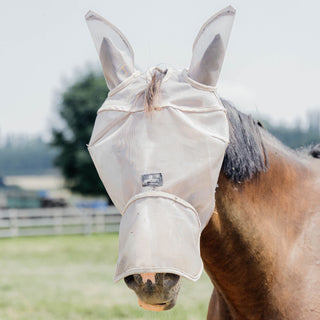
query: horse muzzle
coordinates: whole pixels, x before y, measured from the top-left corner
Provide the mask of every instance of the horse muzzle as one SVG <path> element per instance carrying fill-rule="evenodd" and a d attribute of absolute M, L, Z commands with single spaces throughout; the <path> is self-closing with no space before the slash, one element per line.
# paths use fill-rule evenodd
<path fill-rule="evenodd" d="M 141 307 L 147 310 L 152 311 L 162 311 L 171 309 L 175 306 L 180 287 L 180 276 L 174 274 L 168 273 L 143 273 L 141 274 L 136 274 L 125 277 L 124 280 L 128 287 L 133 290 L 136 294 L 138 298 L 138 302 Z"/>

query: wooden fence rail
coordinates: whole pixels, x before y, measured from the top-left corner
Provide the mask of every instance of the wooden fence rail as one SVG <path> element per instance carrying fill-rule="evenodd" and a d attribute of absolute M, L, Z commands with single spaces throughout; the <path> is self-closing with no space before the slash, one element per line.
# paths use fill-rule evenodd
<path fill-rule="evenodd" d="M 121 216 L 115 207 L 111 206 L 110 207 L 101 209 L 81 208 L 71 208 L 25 209 L 12 209 L 0 210 L 0 238 L 8 237 L 29 236 L 51 235 L 70 234 L 88 234 L 97 233 L 118 232 Z"/>

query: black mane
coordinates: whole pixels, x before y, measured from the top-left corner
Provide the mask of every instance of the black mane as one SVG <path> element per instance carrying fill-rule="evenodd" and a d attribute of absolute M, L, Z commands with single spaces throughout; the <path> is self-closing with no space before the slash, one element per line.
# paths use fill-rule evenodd
<path fill-rule="evenodd" d="M 317 145 L 313 147 L 309 153 L 312 157 L 320 159 L 320 144 L 317 144 Z"/>
<path fill-rule="evenodd" d="M 266 154 L 259 127 L 261 125 L 255 121 L 252 117 L 239 112 L 231 103 L 226 100 L 222 99 L 222 103 L 226 109 L 229 122 L 230 143 L 227 148 L 223 162 L 222 169 L 227 178 L 236 183 L 240 183 L 250 179 L 256 176 L 263 171 L 267 171 L 268 167 L 268 159 Z"/>

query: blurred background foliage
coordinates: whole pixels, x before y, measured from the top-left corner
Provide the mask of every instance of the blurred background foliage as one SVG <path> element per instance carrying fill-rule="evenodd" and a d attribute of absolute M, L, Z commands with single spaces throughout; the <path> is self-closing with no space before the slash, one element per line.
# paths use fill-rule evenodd
<path fill-rule="evenodd" d="M 51 144 L 57 151 L 55 158 L 54 163 L 61 171 L 65 179 L 67 187 L 73 192 L 88 195 L 105 195 L 105 190 L 99 178 L 95 168 L 87 150 L 86 143 L 88 145 L 98 109 L 102 105 L 108 94 L 108 90 L 103 75 L 89 71 L 81 76 L 62 93 L 60 102 L 58 104 L 57 110 L 61 121 L 57 126 L 52 129 L 52 139 Z"/>
<path fill-rule="evenodd" d="M 312 147 L 320 142 L 320 111 L 318 110 L 307 111 L 307 118 L 306 125 L 302 127 L 301 121 L 297 120 L 295 126 L 289 126 L 285 124 L 277 125 L 272 124 L 270 121 L 262 119 L 260 120 L 264 125 L 266 129 L 282 142 L 286 145 L 294 149 Z"/>

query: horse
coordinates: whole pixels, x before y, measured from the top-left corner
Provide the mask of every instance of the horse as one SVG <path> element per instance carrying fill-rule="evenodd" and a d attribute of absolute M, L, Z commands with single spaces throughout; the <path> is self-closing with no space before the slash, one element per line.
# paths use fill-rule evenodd
<path fill-rule="evenodd" d="M 189 70 L 181 73 L 153 68 L 147 75 L 135 72 L 132 48 L 121 32 L 95 13 L 89 12 L 86 17 L 100 58 L 107 83 L 111 91 L 108 98 L 99 111 L 89 146 L 89 151 L 99 174 L 109 194 L 123 215 L 120 227 L 119 256 L 115 280 L 123 279 L 129 288 L 137 294 L 140 306 L 148 310 L 159 311 L 168 310 L 175 305 L 179 291 L 181 275 L 195 281 L 201 273 L 197 248 L 205 269 L 214 287 L 208 310 L 207 320 L 266 319 L 320 319 L 320 199 L 319 195 L 320 179 L 319 145 L 307 154 L 290 150 L 266 131 L 261 123 L 237 110 L 229 101 L 217 98 L 215 91 L 227 44 L 235 11 L 229 6 L 213 17 L 202 27 L 194 45 L 192 61 Z M 183 131 L 187 136 L 182 149 L 192 153 L 190 145 L 207 150 L 209 155 L 215 159 L 211 183 L 205 185 L 207 163 L 198 176 L 179 176 L 183 161 L 191 161 L 189 169 L 194 173 L 203 159 L 187 156 L 176 166 L 176 156 L 166 153 L 181 147 L 174 141 L 164 141 L 166 121 L 172 121 L 173 137 L 179 137 L 179 123 L 189 129 Z M 160 157 L 163 162 L 174 165 L 179 179 L 179 195 L 165 187 L 167 175 L 160 172 L 139 175 L 141 167 L 137 161 L 143 159 L 144 165 L 153 168 L 163 167 L 156 159 Z M 200 186 L 200 190 L 186 190 L 199 182 L 199 176 L 201 183 L 207 187 L 218 184 L 214 195 Z M 212 133 L 208 125 L 207 115 L 218 121 L 212 124 L 220 135 L 215 136 L 215 144 L 212 148 Z M 203 207 L 213 209 L 204 216 L 200 200 L 210 204 Z M 208 113 L 207 104 L 215 104 L 217 108 Z M 171 110 L 173 117 L 164 118 Z M 162 139 L 157 151 L 157 139 Z M 142 132 L 143 141 L 137 136 Z M 176 95 L 182 91 L 186 96 Z"/>

